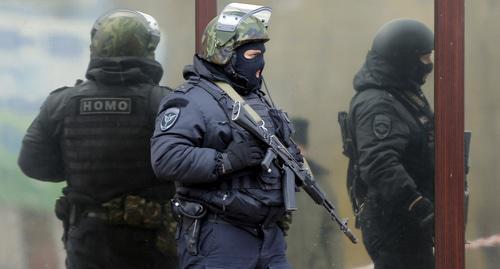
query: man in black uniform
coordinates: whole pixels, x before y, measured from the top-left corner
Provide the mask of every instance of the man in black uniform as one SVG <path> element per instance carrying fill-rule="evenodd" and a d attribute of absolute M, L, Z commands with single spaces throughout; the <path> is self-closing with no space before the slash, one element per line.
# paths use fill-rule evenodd
<path fill-rule="evenodd" d="M 48 96 L 24 138 L 18 162 L 21 169 L 28 176 L 42 181 L 57 182 L 66 181 L 67 185 L 63 191 L 64 195 L 56 203 L 56 216 L 62 220 L 65 230 L 63 238 L 67 255 L 66 263 L 68 268 L 173 268 L 177 265 L 174 242 L 175 223 L 169 215 L 169 199 L 174 195 L 174 187 L 172 183 L 158 180 L 153 173 L 150 163 L 150 138 L 153 132 L 156 113 L 160 100 L 170 92 L 168 88 L 157 86 L 163 74 L 162 66 L 154 59 L 154 52 L 161 36 L 156 21 L 150 15 L 130 10 L 114 10 L 100 17 L 95 23 L 91 32 L 91 58 L 85 81 L 78 81 L 75 86 L 57 89 Z"/>
<path fill-rule="evenodd" d="M 268 41 L 267 24 L 270 14 L 270 8 L 233 3 L 227 6 L 222 13 L 207 25 L 202 40 L 202 52 L 194 57 L 194 63 L 184 69 L 184 76 L 187 81 L 161 102 L 151 149 L 153 167 L 158 177 L 176 182 L 176 200 L 173 205 L 173 210 L 178 217 L 181 228 L 177 245 L 181 268 L 230 268 L 234 269 L 275 268 L 290 268 L 285 255 L 285 244 L 283 232 L 276 223 L 284 216 L 284 209 L 280 169 L 273 163 L 269 172 L 265 172 L 259 167 L 266 149 L 250 134 L 231 120 L 231 113 L 235 99 L 231 92 L 237 95 L 263 119 L 269 132 L 275 134 L 295 152 L 297 160 L 302 158 L 290 139 L 291 127 L 283 112 L 274 108 L 266 99 L 261 87 L 265 48 L 264 42 Z"/>
<path fill-rule="evenodd" d="M 433 207 L 434 187 L 434 114 L 421 89 L 433 67 L 431 56 L 433 48 L 433 32 L 421 22 L 408 19 L 398 19 L 385 24 L 376 35 L 364 65 L 354 78 L 354 86 L 356 93 L 351 102 L 347 125 L 347 133 L 352 134 L 353 144 L 347 147 L 346 153 L 350 159 L 348 178 L 348 187 L 362 231 L 364 244 L 377 269 L 386 268 L 434 268 L 433 239 L 434 211 Z"/>

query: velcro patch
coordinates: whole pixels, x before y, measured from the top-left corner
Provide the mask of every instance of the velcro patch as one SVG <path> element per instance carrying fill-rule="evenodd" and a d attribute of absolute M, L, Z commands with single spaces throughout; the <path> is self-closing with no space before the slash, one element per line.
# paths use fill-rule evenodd
<path fill-rule="evenodd" d="M 381 114 L 379 114 L 374 117 L 373 124 L 373 131 L 376 137 L 380 139 L 384 139 L 385 138 L 390 134 L 392 126 L 391 120 L 388 116 Z"/>
<path fill-rule="evenodd" d="M 82 98 L 80 101 L 80 114 L 130 114 L 132 109 L 131 110 L 132 103 L 131 98 L 117 98 L 103 97 L 101 98 L 98 97 L 94 98 Z"/>
<path fill-rule="evenodd" d="M 168 108 L 163 114 L 163 117 L 161 122 L 160 123 L 160 130 L 162 131 L 166 131 L 172 127 L 175 123 L 179 116 L 180 109 L 176 107 L 170 107 L 172 108 Z"/>

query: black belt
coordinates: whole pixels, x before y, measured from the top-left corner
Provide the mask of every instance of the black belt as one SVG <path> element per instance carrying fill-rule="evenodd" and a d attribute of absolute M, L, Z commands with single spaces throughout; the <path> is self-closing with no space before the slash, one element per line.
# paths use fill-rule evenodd
<path fill-rule="evenodd" d="M 263 233 L 262 230 L 263 226 L 262 225 L 254 224 L 243 223 L 241 222 L 229 219 L 221 215 L 210 213 L 208 213 L 206 217 L 206 221 L 210 223 L 221 224 L 231 225 L 241 229 L 257 237 L 262 237 Z"/>

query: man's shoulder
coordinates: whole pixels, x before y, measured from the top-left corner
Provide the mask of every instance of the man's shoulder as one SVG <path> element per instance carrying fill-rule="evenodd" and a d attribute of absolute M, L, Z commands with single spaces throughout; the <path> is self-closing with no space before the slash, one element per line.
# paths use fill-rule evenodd
<path fill-rule="evenodd" d="M 51 91 L 49 95 L 52 96 L 56 96 L 64 93 L 68 91 L 73 87 L 69 86 L 61 86 L 63 87 L 56 88 L 56 89 Z"/>
<path fill-rule="evenodd" d="M 364 90 L 357 93 L 353 98 L 353 102 L 361 103 L 386 102 L 391 102 L 396 100 L 392 94 L 387 90 L 375 88 L 371 88 Z"/>
<path fill-rule="evenodd" d="M 374 89 L 367 89 L 363 91 L 357 93 L 353 98 L 351 102 L 351 112 L 358 116 L 376 114 L 380 113 L 391 114 L 398 114 L 403 113 L 404 109 L 398 99 L 390 92 L 386 90 L 372 88 Z"/>
<path fill-rule="evenodd" d="M 377 106 L 386 106 L 393 107 L 398 106 L 399 102 L 391 92 L 387 90 L 374 88 L 370 88 L 357 93 L 351 100 L 351 107 L 354 108 L 359 107 L 363 107 L 367 108 Z"/>
<path fill-rule="evenodd" d="M 158 85 L 154 85 L 153 88 L 154 89 L 162 93 L 168 94 L 174 91 L 173 90 L 173 89 L 167 86 Z"/>
<path fill-rule="evenodd" d="M 86 81 L 79 79 L 77 79 L 74 84 L 73 86 L 63 86 L 56 89 L 50 92 L 49 96 L 53 96 L 55 97 L 67 94 L 70 94 L 74 88 L 82 86 Z"/>
<path fill-rule="evenodd" d="M 171 94 L 172 94 L 173 90 L 169 87 L 168 86 L 152 85 L 154 86 L 148 89 L 150 97 L 153 103 L 154 103 L 157 105 L 162 99 Z"/>
<path fill-rule="evenodd" d="M 189 106 L 196 107 L 197 110 L 203 111 L 205 107 L 213 105 L 212 102 L 215 101 L 200 85 L 196 84 L 187 81 L 177 87 L 169 94 L 162 99 L 161 104 L 163 110 L 168 108 L 172 106 L 178 106 L 185 107 Z"/>
<path fill-rule="evenodd" d="M 173 90 L 173 95 L 179 96 L 183 96 L 184 98 L 192 100 L 202 105 L 206 103 L 211 99 L 214 100 L 214 98 L 207 90 L 205 85 L 198 81 L 187 80 Z"/>

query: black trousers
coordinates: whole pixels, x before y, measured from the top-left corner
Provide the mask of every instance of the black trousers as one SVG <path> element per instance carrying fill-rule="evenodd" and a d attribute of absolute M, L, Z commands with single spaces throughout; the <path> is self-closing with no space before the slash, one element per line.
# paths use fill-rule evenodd
<path fill-rule="evenodd" d="M 277 225 L 264 229 L 261 236 L 256 236 L 238 227 L 232 225 L 226 222 L 210 221 L 204 220 L 201 225 L 199 241 L 197 246 L 199 251 L 196 255 L 189 253 L 188 246 L 189 236 L 187 229 L 183 229 L 177 243 L 180 260 L 182 269 L 292 269 L 286 258 L 286 245 L 282 231 Z"/>
<path fill-rule="evenodd" d="M 374 263 L 376 269 L 395 269 L 399 268 L 412 269 L 433 269 L 435 265 L 432 236 L 431 232 L 422 230 L 414 221 L 410 219 L 403 213 L 399 214 L 391 212 L 378 204 L 367 204 L 361 215 L 361 229 L 363 236 L 363 242 L 367 251 Z"/>
<path fill-rule="evenodd" d="M 164 269 L 177 268 L 177 258 L 175 252 L 166 255 L 158 251 L 155 245 L 156 239 L 156 231 L 148 229 L 143 229 L 121 226 L 112 226 L 105 224 L 102 220 L 89 218 L 84 218 L 76 225 L 69 229 L 66 244 L 67 255 L 66 264 L 67 269 L 115 269 L 113 268 L 128 269 L 139 268 Z"/>

